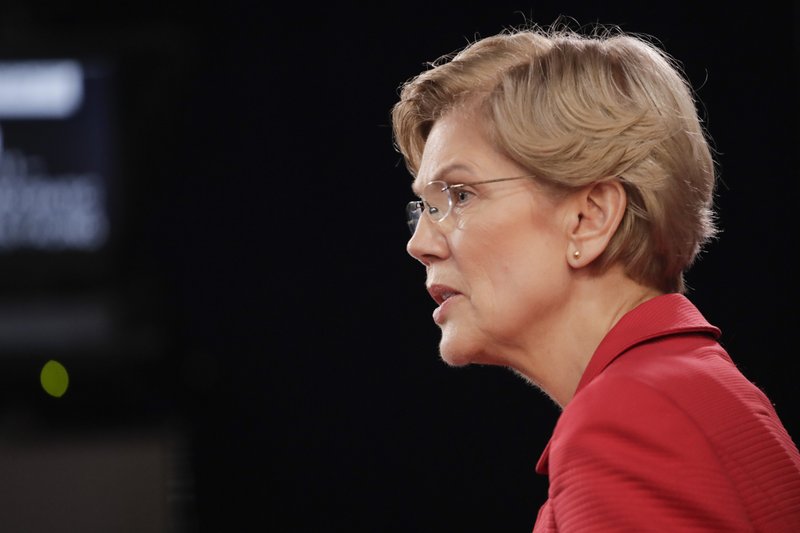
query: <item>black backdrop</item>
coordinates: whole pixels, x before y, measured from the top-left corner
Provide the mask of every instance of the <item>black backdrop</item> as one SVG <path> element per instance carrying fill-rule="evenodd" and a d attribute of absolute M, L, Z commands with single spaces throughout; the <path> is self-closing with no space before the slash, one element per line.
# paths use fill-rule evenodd
<path fill-rule="evenodd" d="M 119 62 L 120 167 L 124 185 L 123 242 L 113 251 L 114 283 L 125 285 L 156 324 L 166 349 L 128 372 L 137 383 L 110 399 L 97 373 L 116 373 L 113 356 L 85 380 L 83 401 L 62 398 L 72 416 L 65 429 L 115 424 L 168 425 L 186 434 L 179 511 L 186 531 L 528 531 L 546 494 L 546 483 L 533 470 L 558 414 L 551 402 L 507 371 L 495 368 L 448 369 L 436 356 L 437 335 L 421 268 L 406 255 L 403 206 L 410 197 L 408 176 L 391 142 L 388 113 L 401 82 L 422 70 L 424 63 L 482 36 L 531 21 L 545 26 L 563 14 L 584 25 L 598 22 L 656 36 L 682 63 L 702 99 L 721 174 L 718 203 L 723 232 L 689 275 L 690 295 L 711 321 L 723 328 L 723 341 L 743 371 L 769 394 L 794 438 L 800 435 L 795 390 L 800 373 L 792 337 L 797 324 L 796 233 L 798 31 L 796 6 L 789 2 L 766 2 L 738 7 L 691 2 L 495 2 L 477 7 L 461 3 L 284 5 L 237 2 L 102 7 L 6 1 L 0 14 L 0 45 L 4 53 L 101 54 Z"/>

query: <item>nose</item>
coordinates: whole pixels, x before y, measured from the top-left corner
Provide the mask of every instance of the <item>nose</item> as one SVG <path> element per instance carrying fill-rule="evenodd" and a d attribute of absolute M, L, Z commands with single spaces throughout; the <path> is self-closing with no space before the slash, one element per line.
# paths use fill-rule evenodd
<path fill-rule="evenodd" d="M 423 215 L 420 219 L 414 233 L 407 243 L 407 252 L 416 259 L 426 266 L 429 266 L 432 262 L 446 258 L 449 254 L 449 250 L 447 240 L 441 231 L 438 224 L 433 222 L 429 217 Z"/>

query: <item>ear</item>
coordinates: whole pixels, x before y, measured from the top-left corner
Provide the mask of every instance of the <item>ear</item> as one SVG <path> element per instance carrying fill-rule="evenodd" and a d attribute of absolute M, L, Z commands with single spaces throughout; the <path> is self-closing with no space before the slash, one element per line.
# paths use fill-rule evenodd
<path fill-rule="evenodd" d="M 603 253 L 622 220 L 627 204 L 627 196 L 624 188 L 617 178 L 594 183 L 580 190 L 572 200 L 569 227 L 568 263 L 575 268 L 580 268 L 588 265 Z"/>

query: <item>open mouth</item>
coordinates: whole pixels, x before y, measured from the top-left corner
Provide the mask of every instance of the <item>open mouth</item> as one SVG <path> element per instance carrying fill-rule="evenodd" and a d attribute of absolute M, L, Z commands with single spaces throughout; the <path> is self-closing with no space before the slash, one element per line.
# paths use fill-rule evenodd
<path fill-rule="evenodd" d="M 437 304 L 441 305 L 443 303 L 448 299 L 461 293 L 449 287 L 442 285 L 431 285 L 428 290 L 431 296 Z"/>

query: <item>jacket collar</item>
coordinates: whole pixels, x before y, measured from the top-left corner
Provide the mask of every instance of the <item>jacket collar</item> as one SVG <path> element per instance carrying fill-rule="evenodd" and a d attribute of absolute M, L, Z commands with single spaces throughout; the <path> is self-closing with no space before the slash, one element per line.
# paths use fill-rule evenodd
<path fill-rule="evenodd" d="M 603 339 L 596 349 L 585 370 L 576 389 L 575 396 L 619 356 L 640 343 L 656 338 L 679 333 L 708 333 L 716 339 L 720 338 L 720 330 L 708 322 L 699 311 L 684 295 L 672 293 L 653 298 L 641 304 L 624 315 Z M 536 473 L 547 475 L 551 438 L 544 450 L 536 466 Z"/>

